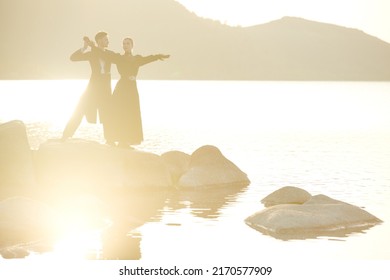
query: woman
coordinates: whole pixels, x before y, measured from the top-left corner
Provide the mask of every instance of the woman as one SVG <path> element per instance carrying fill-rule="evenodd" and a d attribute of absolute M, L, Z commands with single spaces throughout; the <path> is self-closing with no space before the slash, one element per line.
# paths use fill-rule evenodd
<path fill-rule="evenodd" d="M 170 57 L 169 56 L 160 54 L 147 56 L 133 55 L 133 41 L 130 37 L 123 40 L 123 46 L 124 54 L 106 54 L 107 58 L 113 63 L 116 64 L 120 77 L 113 92 L 112 101 L 112 111 L 114 123 L 110 125 L 110 134 L 119 147 L 126 148 L 130 148 L 130 145 L 135 145 L 140 144 L 143 140 L 143 133 L 141 116 L 138 89 L 137 88 L 136 77 L 141 66 L 159 60 L 163 60 Z"/>

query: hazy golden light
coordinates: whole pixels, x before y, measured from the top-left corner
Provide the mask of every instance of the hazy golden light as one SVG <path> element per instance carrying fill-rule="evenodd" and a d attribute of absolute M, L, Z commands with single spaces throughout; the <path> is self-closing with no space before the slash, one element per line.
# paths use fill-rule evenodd
<path fill-rule="evenodd" d="M 370 184 L 370 180 L 378 180 L 371 185 L 387 184 L 385 176 L 388 164 L 387 138 L 365 143 L 362 139 L 337 137 L 355 131 L 369 138 L 372 131 L 385 131 L 390 122 L 389 108 L 390 99 L 388 82 L 383 83 L 383 90 L 377 84 L 371 95 L 367 95 L 368 90 L 358 93 L 366 83 L 344 86 L 349 83 L 309 82 L 300 84 L 291 82 L 205 81 L 142 81 L 138 83 L 140 90 L 142 118 L 145 130 L 146 140 L 139 149 L 144 151 L 155 150 L 159 153 L 176 149 L 190 153 L 202 144 L 213 144 L 229 149 L 240 158 L 256 181 L 251 196 L 260 197 L 265 188 L 282 183 L 292 184 L 299 183 L 320 187 L 333 183 L 338 186 L 328 190 L 341 192 L 351 184 Z M 367 256 L 373 240 L 386 241 L 385 233 L 378 231 L 377 238 L 366 238 L 367 242 L 349 241 L 342 245 L 318 241 L 308 241 L 306 248 L 300 243 L 291 242 L 287 245 L 263 238 L 258 242 L 257 232 L 250 232 L 242 222 L 246 215 L 255 210 L 251 201 L 244 200 L 233 207 L 221 208 L 217 218 L 208 220 L 194 215 L 197 209 L 188 201 L 180 201 L 186 208 L 173 210 L 166 208 L 158 209 L 158 222 L 146 222 L 137 229 L 142 237 L 142 252 L 147 260 L 177 259 L 188 255 L 193 259 L 203 258 L 228 260 L 232 257 L 224 251 L 241 252 L 244 258 L 248 247 L 259 248 L 258 252 L 289 256 L 288 252 L 309 252 L 311 257 L 321 249 L 322 255 L 340 258 L 354 256 Z M 390 42 L 389 22 L 390 0 L 330 0 L 324 1 L 292 0 L 176 0 L 200 16 L 215 19 L 230 25 L 248 26 L 265 23 L 286 16 L 291 16 L 356 28 Z M 25 121 L 29 129 L 36 131 L 27 135 L 37 143 L 34 148 L 48 139 L 58 138 L 87 86 L 88 80 L 54 80 L 34 81 L 3 81 L 2 92 L 7 97 L 6 102 L 0 102 L 0 123 L 16 119 Z M 71 202 L 58 207 L 60 224 L 52 251 L 44 255 L 48 258 L 62 261 L 101 258 L 104 247 L 102 233 L 107 226 L 98 206 L 89 212 Z M 89 124 L 92 130 L 87 130 L 85 125 L 75 134 L 75 138 L 92 139 L 103 139 L 101 125 Z M 63 29 L 74 33 L 74 41 L 63 39 L 72 46 L 68 53 L 79 47 L 82 33 L 93 34 L 84 27 L 74 31 L 67 27 Z M 119 23 L 112 37 L 114 51 L 121 51 L 116 46 L 125 29 Z M 373 198 L 371 204 L 378 208 L 376 212 L 389 217 L 387 210 Z M 66 56 L 59 55 L 65 62 L 55 66 L 61 68 L 71 63 Z M 85 74 L 89 73 L 88 64 L 71 66 L 71 70 L 85 67 Z M 107 241 L 115 244 L 118 236 L 126 238 L 125 231 Z M 64 186 L 71 185 L 69 177 L 64 176 L 61 182 Z M 373 191 L 362 192 L 364 204 Z M 375 151 L 384 151 L 383 158 L 370 155 Z M 373 256 L 388 256 L 388 252 L 375 252 Z M 125 247 L 118 240 L 120 249 L 125 251 L 132 247 Z M 99 28 L 92 19 L 90 25 L 94 30 Z M 50 47 L 48 53 L 55 54 L 59 50 Z M 92 1 L 83 0 L 80 4 L 88 6 Z M 147 49 L 140 47 L 140 53 L 148 53 Z M 352 194 L 352 198 L 359 200 L 358 194 Z M 326 141 L 341 143 L 325 145 Z M 335 146 L 341 156 L 336 158 Z M 364 150 L 360 152 L 358 148 L 364 144 Z M 342 161 L 349 156 L 357 158 Z M 336 250 L 343 251 L 338 257 Z M 113 75 L 118 73 L 113 66 Z M 112 89 L 117 81 L 112 80 Z M 145 33 L 150 37 L 158 35 Z M 188 62 L 188 68 L 195 67 Z M 351 195 L 346 191 L 345 198 Z M 239 225 L 232 230 L 234 223 Z"/>
<path fill-rule="evenodd" d="M 99 258 L 102 250 L 102 231 L 108 227 L 112 223 L 98 212 L 85 197 L 76 197 L 69 200 L 64 200 L 61 205 L 57 205 L 56 211 L 58 215 L 59 224 L 58 229 L 58 236 L 54 242 L 54 248 L 52 253 L 56 258 L 65 259 L 80 259 Z"/>
<path fill-rule="evenodd" d="M 61 125 L 66 123 L 83 91 L 83 86 L 88 82 L 84 80 L 48 80 L 43 83 L 38 83 L 33 80 L 31 81 L 28 80 L 15 83 L 11 81 L 3 83 L 10 83 L 3 92 L 14 98 L 8 99 L 7 102 L 0 104 L 0 109 L 2 112 L 2 117 L 6 120 L 18 119 L 22 120 L 27 119 L 40 122 L 50 120 L 50 122 L 57 125 Z"/>

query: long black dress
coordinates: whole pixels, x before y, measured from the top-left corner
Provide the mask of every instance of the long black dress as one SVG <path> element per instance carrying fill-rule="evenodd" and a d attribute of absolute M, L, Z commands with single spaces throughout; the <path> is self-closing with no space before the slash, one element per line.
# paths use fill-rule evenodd
<path fill-rule="evenodd" d="M 110 55 L 112 63 L 116 64 L 120 77 L 114 89 L 111 104 L 114 123 L 112 124 L 110 128 L 114 141 L 118 141 L 121 145 L 135 145 L 140 144 L 143 140 L 143 132 L 139 96 L 136 79 L 140 67 L 148 63 L 155 61 L 159 59 L 158 55 L 143 56 L 139 55 L 134 56 L 129 54 L 120 55 L 119 53 L 114 55 Z"/>

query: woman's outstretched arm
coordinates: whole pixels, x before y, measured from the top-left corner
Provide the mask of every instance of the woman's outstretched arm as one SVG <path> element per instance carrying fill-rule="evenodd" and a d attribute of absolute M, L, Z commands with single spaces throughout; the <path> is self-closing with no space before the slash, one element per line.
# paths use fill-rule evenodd
<path fill-rule="evenodd" d="M 154 55 L 151 55 L 143 57 L 144 56 L 138 56 L 139 60 L 139 65 L 141 66 L 158 60 L 162 60 L 166 59 L 170 57 L 170 55 L 158 54 Z"/>

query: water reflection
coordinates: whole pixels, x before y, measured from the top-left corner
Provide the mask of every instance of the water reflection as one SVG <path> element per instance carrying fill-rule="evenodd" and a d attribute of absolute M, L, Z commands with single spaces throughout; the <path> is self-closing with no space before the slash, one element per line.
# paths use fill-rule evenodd
<path fill-rule="evenodd" d="M 102 259 L 127 259 L 132 260 L 142 258 L 142 253 L 140 246 L 142 240 L 142 236 L 138 229 L 144 224 L 148 222 L 160 222 L 162 217 L 167 214 L 184 209 L 190 209 L 190 212 L 193 216 L 203 218 L 217 218 L 220 214 L 221 208 L 225 207 L 230 203 L 234 201 L 237 195 L 245 191 L 248 186 L 242 185 L 224 186 L 207 189 L 195 190 L 174 190 L 167 192 L 153 193 L 155 192 L 142 193 L 138 193 L 131 198 L 131 203 L 126 199 L 122 206 L 116 205 L 113 209 L 113 217 L 115 217 L 113 225 L 104 232 L 102 242 Z M 166 225 L 174 227 L 180 226 L 180 223 L 169 223 Z"/>
<path fill-rule="evenodd" d="M 184 112 L 179 112 L 175 102 L 171 107 L 161 106 L 167 100 L 183 100 L 189 104 L 203 101 L 198 92 L 204 92 L 190 82 L 183 83 L 169 82 L 169 86 L 146 82 L 144 86 L 150 87 L 149 94 L 144 95 L 145 128 L 149 136 L 141 148 L 160 154 L 174 148 L 184 151 L 191 151 L 205 143 L 213 143 L 233 153 L 241 162 L 254 184 L 234 203 L 234 194 L 217 211 L 204 202 L 213 198 L 206 196 L 207 189 L 191 196 L 192 191 L 174 192 L 167 196 L 167 200 L 154 217 L 141 226 L 139 239 L 143 255 L 150 258 L 161 239 L 161 234 L 167 233 L 176 247 L 183 246 L 170 252 L 175 257 L 203 250 L 216 259 L 225 257 L 225 239 L 239 240 L 232 250 L 241 258 L 245 255 L 264 257 L 264 251 L 279 256 L 288 255 L 334 258 L 389 258 L 390 254 L 385 245 L 390 232 L 388 222 L 371 229 L 368 234 L 358 234 L 345 239 L 349 242 L 329 242 L 326 236 L 303 242 L 283 242 L 255 231 L 242 222 L 245 217 L 258 210 L 258 200 L 270 189 L 288 184 L 307 186 L 314 192 L 325 191 L 364 207 L 387 221 L 390 213 L 388 209 L 389 193 L 389 99 L 389 83 L 255 83 L 251 82 L 215 83 L 219 89 L 206 94 L 210 110 L 203 111 L 206 119 L 215 119 L 215 104 L 221 104 L 221 92 L 225 92 L 222 117 L 234 115 L 234 122 L 222 122 L 229 125 L 226 129 L 214 130 L 222 124 L 214 122 L 199 122 L 198 106 L 184 106 Z M 64 88 L 63 93 L 53 95 L 51 89 L 47 95 L 43 89 L 47 81 L 36 81 L 27 85 L 36 89 L 33 94 L 19 86 L 20 82 L 12 82 L 8 88 L 13 88 L 12 94 L 4 94 L 0 97 L 1 115 L 3 122 L 13 119 L 22 119 L 28 125 L 30 146 L 35 149 L 48 139 L 59 137 L 66 119 L 60 120 L 61 116 L 69 116 L 73 107 L 70 101 L 77 102 L 79 91 L 86 85 L 65 81 L 66 86 L 74 84 L 74 88 L 58 87 L 58 81 L 53 82 L 57 89 Z M 5 256 L 12 257 L 28 253 L 35 258 L 54 257 L 53 250 L 61 250 L 70 244 L 77 247 L 71 240 L 76 236 L 71 234 L 54 239 L 54 244 L 42 242 L 21 245 L 9 244 L 0 244 Z M 119 257 L 119 252 L 108 254 L 109 241 L 103 246 L 103 235 L 106 226 L 98 232 L 83 231 L 96 239 L 88 250 L 87 258 L 103 258 L 103 247 L 106 251 L 107 259 Z M 83 124 L 77 137 L 101 142 L 99 127 Z M 42 100 L 50 100 L 44 104 L 52 104 L 53 110 L 40 106 L 42 110 L 25 110 L 34 106 Z M 248 106 L 238 114 L 230 114 L 238 99 Z M 126 230 L 111 230 L 123 236 L 137 236 L 138 228 Z M 309 110 L 314 113 L 313 118 L 307 119 L 307 104 L 319 110 Z M 289 102 L 281 110 L 275 110 L 284 98 L 288 97 Z M 338 103 L 336 113 L 329 118 L 329 109 Z M 76 250 L 69 248 L 69 257 L 77 255 Z M 210 86 L 209 82 L 203 84 L 196 82 L 207 90 Z M 190 219 L 200 213 L 206 218 Z M 196 116 L 193 120 L 176 116 Z M 1 84 L 3 94 L 10 92 Z M 192 235 L 194 227 L 201 236 Z M 196 243 L 189 251 L 185 245 Z M 161 253 L 152 256 L 156 259 L 165 255 Z M 227 230 L 230 226 L 235 227 L 234 233 Z M 197 89 L 188 93 L 184 89 Z M 20 100 L 27 100 L 21 107 Z M 78 215 L 82 216 L 82 210 L 77 210 Z M 159 221 L 161 216 L 165 216 L 165 220 Z M 155 232 L 156 228 L 165 232 Z M 160 89 L 166 89 L 163 95 Z M 182 219 L 188 219 L 185 225 Z M 64 246 L 53 246 L 60 243 Z M 296 115 L 297 111 L 304 113 Z"/>
<path fill-rule="evenodd" d="M 213 218 L 218 218 L 221 209 L 234 201 L 237 195 L 245 191 L 247 186 L 223 186 L 210 189 L 193 190 L 147 191 L 129 191 L 107 190 L 96 192 L 92 195 L 70 190 L 48 194 L 45 199 L 50 200 L 55 207 L 60 223 L 55 234 L 49 238 L 43 239 L 28 243 L 3 244 L 0 248 L 0 253 L 3 258 L 23 258 L 30 255 L 34 256 L 41 255 L 52 258 L 69 259 L 97 259 L 120 260 L 137 260 L 142 258 L 141 246 L 142 238 L 139 228 L 149 222 L 159 222 L 164 215 L 183 209 L 189 209 L 191 214 L 196 217 L 208 219 Z M 168 226 L 178 226 L 180 223 L 172 223 Z"/>
<path fill-rule="evenodd" d="M 106 232 L 103 236 L 102 241 L 102 258 L 112 260 L 139 260 L 141 257 L 141 248 L 140 248 L 142 236 L 138 234 L 128 233 L 124 230 L 119 228 L 112 228 Z"/>
<path fill-rule="evenodd" d="M 136 229 L 151 220 L 158 220 L 165 205 L 165 203 L 171 192 L 169 191 L 149 190 L 151 191 L 133 191 L 115 195 L 107 200 L 108 210 L 111 222 L 111 225 L 102 232 L 102 259 L 117 259 L 121 260 L 128 259 L 133 260 L 141 258 L 141 252 L 140 247 L 142 236 L 137 233 Z"/>
<path fill-rule="evenodd" d="M 313 231 L 308 230 L 303 232 L 301 231 L 295 233 L 291 232 L 286 233 L 284 232 L 271 232 L 266 230 L 262 230 L 259 228 L 254 228 L 258 231 L 265 235 L 268 235 L 279 240 L 286 241 L 296 240 L 319 239 L 324 239 L 332 241 L 346 241 L 346 238 L 350 236 L 360 234 L 364 234 L 371 228 L 375 226 L 375 224 L 370 225 L 366 225 L 354 228 L 346 229 L 340 229 L 331 231 L 311 230 Z"/>
<path fill-rule="evenodd" d="M 12 229 L 16 228 L 22 224 L 28 242 L 16 239 L 11 242 L 5 242 L 4 236 L 0 236 L 0 253 L 3 258 L 22 258 L 31 254 L 44 253 L 56 258 L 121 259 L 140 259 L 140 237 L 127 234 L 132 230 L 142 225 L 154 217 L 159 215 L 167 197 L 167 193 L 162 191 L 134 191 L 111 189 L 89 192 L 70 187 L 66 189 L 47 189 L 40 195 L 36 194 L 34 199 L 37 203 L 45 201 L 51 206 L 50 211 L 55 214 L 55 219 L 44 224 L 51 229 L 50 235 L 41 235 L 39 239 L 28 233 L 32 225 L 24 223 L 8 225 Z M 29 221 L 30 214 L 24 210 L 22 223 L 26 217 Z M 36 215 L 30 219 L 39 220 Z M 22 208 L 26 206 L 20 203 Z M 10 212 L 16 214 L 15 210 Z"/>
<path fill-rule="evenodd" d="M 167 203 L 167 207 L 172 211 L 178 210 L 184 208 L 189 208 L 193 216 L 201 218 L 217 218 L 220 214 L 221 209 L 226 206 L 230 203 L 234 201 L 237 195 L 243 192 L 247 189 L 247 185 L 232 185 L 230 186 L 216 186 L 212 188 L 196 190 L 192 189 L 186 190 L 181 190 L 174 193 L 170 198 Z"/>
<path fill-rule="evenodd" d="M 3 244 L 3 246 L 0 245 L 0 256 L 4 258 L 4 259 L 8 259 L 23 258 L 29 256 L 31 252 L 42 253 L 44 253 L 53 250 L 53 247 L 48 244 L 40 242 L 34 242 L 32 243 L 27 243 L 17 244 L 9 246 L 10 245 Z"/>

